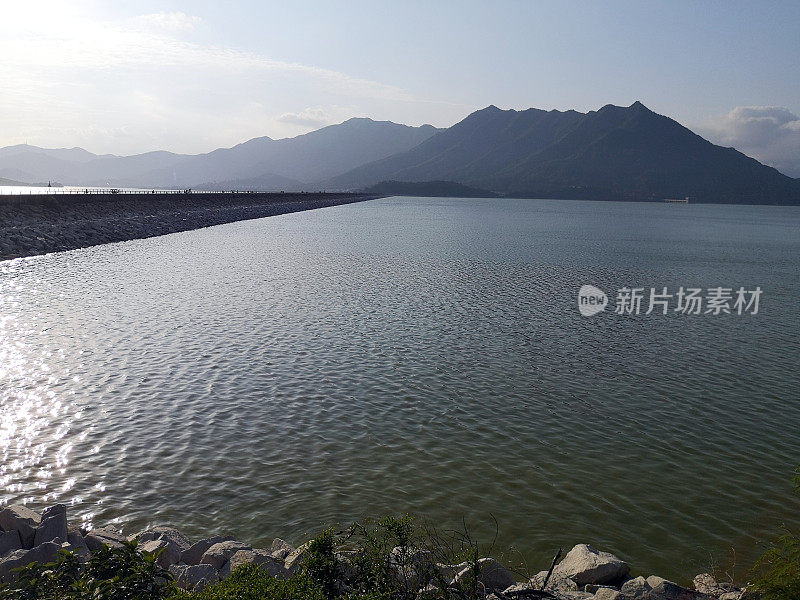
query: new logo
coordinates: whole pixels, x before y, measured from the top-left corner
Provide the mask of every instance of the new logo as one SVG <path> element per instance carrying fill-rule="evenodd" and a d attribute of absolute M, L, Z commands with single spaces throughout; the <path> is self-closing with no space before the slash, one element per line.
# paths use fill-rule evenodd
<path fill-rule="evenodd" d="M 591 316 L 603 311 L 608 304 L 608 298 L 604 292 L 595 286 L 589 285 L 583 285 L 578 292 L 578 308 L 581 315 L 586 317 Z"/>

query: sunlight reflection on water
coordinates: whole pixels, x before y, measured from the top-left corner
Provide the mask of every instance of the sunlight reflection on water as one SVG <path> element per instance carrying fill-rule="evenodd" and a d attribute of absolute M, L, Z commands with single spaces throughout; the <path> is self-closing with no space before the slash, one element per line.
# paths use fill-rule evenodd
<path fill-rule="evenodd" d="M 27 264 L 20 260 L 0 263 L 0 385 L 0 452 L 2 456 L 0 467 L 0 485 L 20 503 L 51 503 L 60 501 L 79 505 L 83 498 L 70 495 L 77 479 L 68 475 L 69 465 L 75 441 L 85 441 L 88 431 L 75 433 L 83 414 L 81 406 L 73 402 L 75 391 L 64 386 L 79 384 L 79 375 L 71 375 L 71 367 L 63 365 L 65 354 L 62 348 L 54 349 L 41 339 L 47 337 L 48 327 L 42 327 L 37 323 L 40 315 L 30 309 L 46 299 L 49 286 L 39 278 L 33 280 L 34 288 L 29 288 L 12 277 Z M 30 339 L 40 342 L 34 349 L 29 344 Z M 58 374 L 54 373 L 53 364 L 58 364 Z M 25 312 L 25 319 L 19 316 L 20 312 Z"/>

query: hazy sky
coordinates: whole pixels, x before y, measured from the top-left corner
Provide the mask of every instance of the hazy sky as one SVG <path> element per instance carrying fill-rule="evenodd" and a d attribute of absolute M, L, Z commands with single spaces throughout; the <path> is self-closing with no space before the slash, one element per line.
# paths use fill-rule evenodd
<path fill-rule="evenodd" d="M 449 126 L 476 109 L 492 104 L 502 107 L 592 110 L 608 103 L 628 105 L 636 99 L 711 138 L 800 174 L 800 2 L 725 2 L 502 1 L 285 1 L 104 2 L 81 0 L 49 2 L 0 0 L 0 146 L 23 142 L 50 147 L 81 146 L 91 151 L 127 154 L 157 149 L 196 153 L 259 136 L 287 137 L 358 115 L 416 125 Z"/>

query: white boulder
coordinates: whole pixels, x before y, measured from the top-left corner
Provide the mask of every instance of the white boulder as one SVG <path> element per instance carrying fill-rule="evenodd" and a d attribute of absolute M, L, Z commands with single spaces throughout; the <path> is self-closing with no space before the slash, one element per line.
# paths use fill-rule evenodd
<path fill-rule="evenodd" d="M 707 573 L 703 573 L 696 576 L 693 581 L 694 589 L 702 593 L 717 596 L 721 596 L 724 594 L 733 592 L 738 590 L 730 583 L 721 583 L 716 580 L 713 575 Z"/>
<path fill-rule="evenodd" d="M 172 543 L 181 553 L 190 548 L 192 544 L 188 537 L 187 537 L 176 528 L 168 526 L 156 526 L 143 531 L 129 538 L 131 540 L 136 539 L 140 544 L 143 543 L 156 540 L 166 540 Z"/>
<path fill-rule="evenodd" d="M 654 575 L 649 575 L 646 579 L 647 584 L 652 588 L 657 586 L 664 582 L 674 583 L 662 577 Z"/>
<path fill-rule="evenodd" d="M 209 564 L 220 570 L 231 557 L 240 550 L 252 550 L 252 546 L 236 541 L 224 541 L 212 545 L 203 555 L 199 564 Z"/>
<path fill-rule="evenodd" d="M 296 549 L 281 538 L 275 538 L 272 543 L 270 549 L 271 553 L 278 558 L 282 560 L 284 559 Z"/>
<path fill-rule="evenodd" d="M 640 576 L 633 579 L 626 581 L 620 588 L 621 593 L 627 598 L 631 600 L 636 600 L 642 597 L 653 588 L 644 577 Z"/>
<path fill-rule="evenodd" d="M 587 544 L 578 544 L 569 551 L 562 561 L 558 563 L 553 572 L 553 576 L 571 579 L 580 587 L 589 584 L 597 584 L 612 583 L 623 579 L 628 576 L 630 569 L 629 565 L 611 553 L 600 551 Z"/>
<path fill-rule="evenodd" d="M 206 551 L 214 545 L 221 542 L 234 541 L 234 538 L 227 536 L 218 536 L 198 541 L 182 552 L 181 558 L 180 562 L 190 565 L 198 565 Z"/>
<path fill-rule="evenodd" d="M 290 576 L 298 571 L 311 542 L 307 542 L 302 545 L 289 554 L 285 559 L 284 564 L 287 571 Z"/>

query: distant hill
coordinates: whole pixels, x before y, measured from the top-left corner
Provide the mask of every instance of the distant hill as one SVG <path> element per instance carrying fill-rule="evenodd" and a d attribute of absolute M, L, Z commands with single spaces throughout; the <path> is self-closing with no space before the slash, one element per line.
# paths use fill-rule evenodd
<path fill-rule="evenodd" d="M 31 186 L 32 184 L 17 181 L 0 177 L 0 186 Z"/>
<path fill-rule="evenodd" d="M 657 200 L 690 196 L 693 202 L 800 204 L 800 182 L 731 148 L 717 147 L 670 118 L 654 113 L 638 101 L 627 107 L 608 105 L 596 111 L 502 110 L 494 106 L 479 110 L 446 130 L 426 125 L 415 127 L 357 117 L 298 137 L 276 140 L 264 136 L 204 154 L 188 155 L 159 151 L 131 156 L 95 155 L 79 148 L 45 149 L 23 144 L 0 149 L 0 177 L 21 181 L 60 181 L 67 185 L 212 189 L 258 189 L 266 191 L 353 191 L 367 189 L 402 194 L 472 196 L 494 194 L 506 196 L 616 200 Z"/>
<path fill-rule="evenodd" d="M 800 204 L 800 181 L 788 177 L 731 148 L 723 148 L 710 143 L 673 120 L 655 113 L 637 102 L 628 107 L 607 106 L 585 114 L 574 111 L 501 110 L 493 106 L 475 112 L 459 123 L 435 135 L 409 151 L 366 164 L 325 182 L 325 187 L 337 189 L 361 189 L 386 180 L 417 182 L 433 180 L 448 180 L 495 191 L 510 196 L 632 200 L 691 196 L 693 201 L 772 204 Z"/>
<path fill-rule="evenodd" d="M 385 157 L 414 147 L 438 131 L 433 126 L 410 127 L 385 121 L 379 122 L 368 119 L 356 118 L 303 135 L 292 138 L 273 140 L 267 137 L 256 138 L 228 149 L 219 149 L 207 154 L 190 157 L 178 163 L 147 174 L 150 185 L 167 186 L 173 185 L 198 187 L 198 182 L 252 180 L 259 177 L 278 176 L 304 183 L 299 188 L 309 188 L 308 184 L 343 172 L 378 157 Z"/>
<path fill-rule="evenodd" d="M 9 156 L 29 152 L 47 156 L 53 158 L 65 160 L 73 162 L 87 162 L 99 157 L 98 156 L 81 148 L 76 147 L 69 149 L 46 149 L 26 144 L 20 144 L 11 146 L 0 148 L 0 157 Z"/>
<path fill-rule="evenodd" d="M 37 181 L 58 180 L 68 185 L 103 186 L 107 185 L 126 186 L 159 187 L 148 174 L 155 169 L 162 169 L 167 165 L 174 165 L 186 159 L 188 156 L 159 151 L 125 157 L 109 155 L 95 155 L 80 149 L 45 149 L 32 146 L 23 145 L 8 147 L 0 149 L 0 176 L 25 181 Z M 90 154 L 92 158 L 87 159 L 86 154 Z"/>
<path fill-rule="evenodd" d="M 62 184 L 58 182 L 42 182 L 34 183 L 22 182 L 14 180 L 4 178 L 0 177 L 0 186 L 6 186 L 29 187 L 46 187 L 49 185 L 53 187 L 62 187 Z"/>
<path fill-rule="evenodd" d="M 50 150 L 26 145 L 12 146 L 0 149 L 0 176 L 22 180 L 38 180 L 57 179 L 67 184 L 84 185 L 106 185 L 140 187 L 200 187 L 202 183 L 216 182 L 231 183 L 250 180 L 284 178 L 269 189 L 287 186 L 288 181 L 303 182 L 300 188 L 308 188 L 310 182 L 328 178 L 375 159 L 406 151 L 433 135 L 439 130 L 429 125 L 414 127 L 362 118 L 356 118 L 293 138 L 273 140 L 268 137 L 255 138 L 236 146 L 198 155 L 183 155 L 160 151 L 124 157 L 109 155 L 95 155 L 79 148 Z"/>
<path fill-rule="evenodd" d="M 366 188 L 362 191 L 367 193 L 387 195 L 396 195 L 430 197 L 490 198 L 499 196 L 496 193 L 450 181 L 401 182 L 397 181 L 384 181 Z"/>

